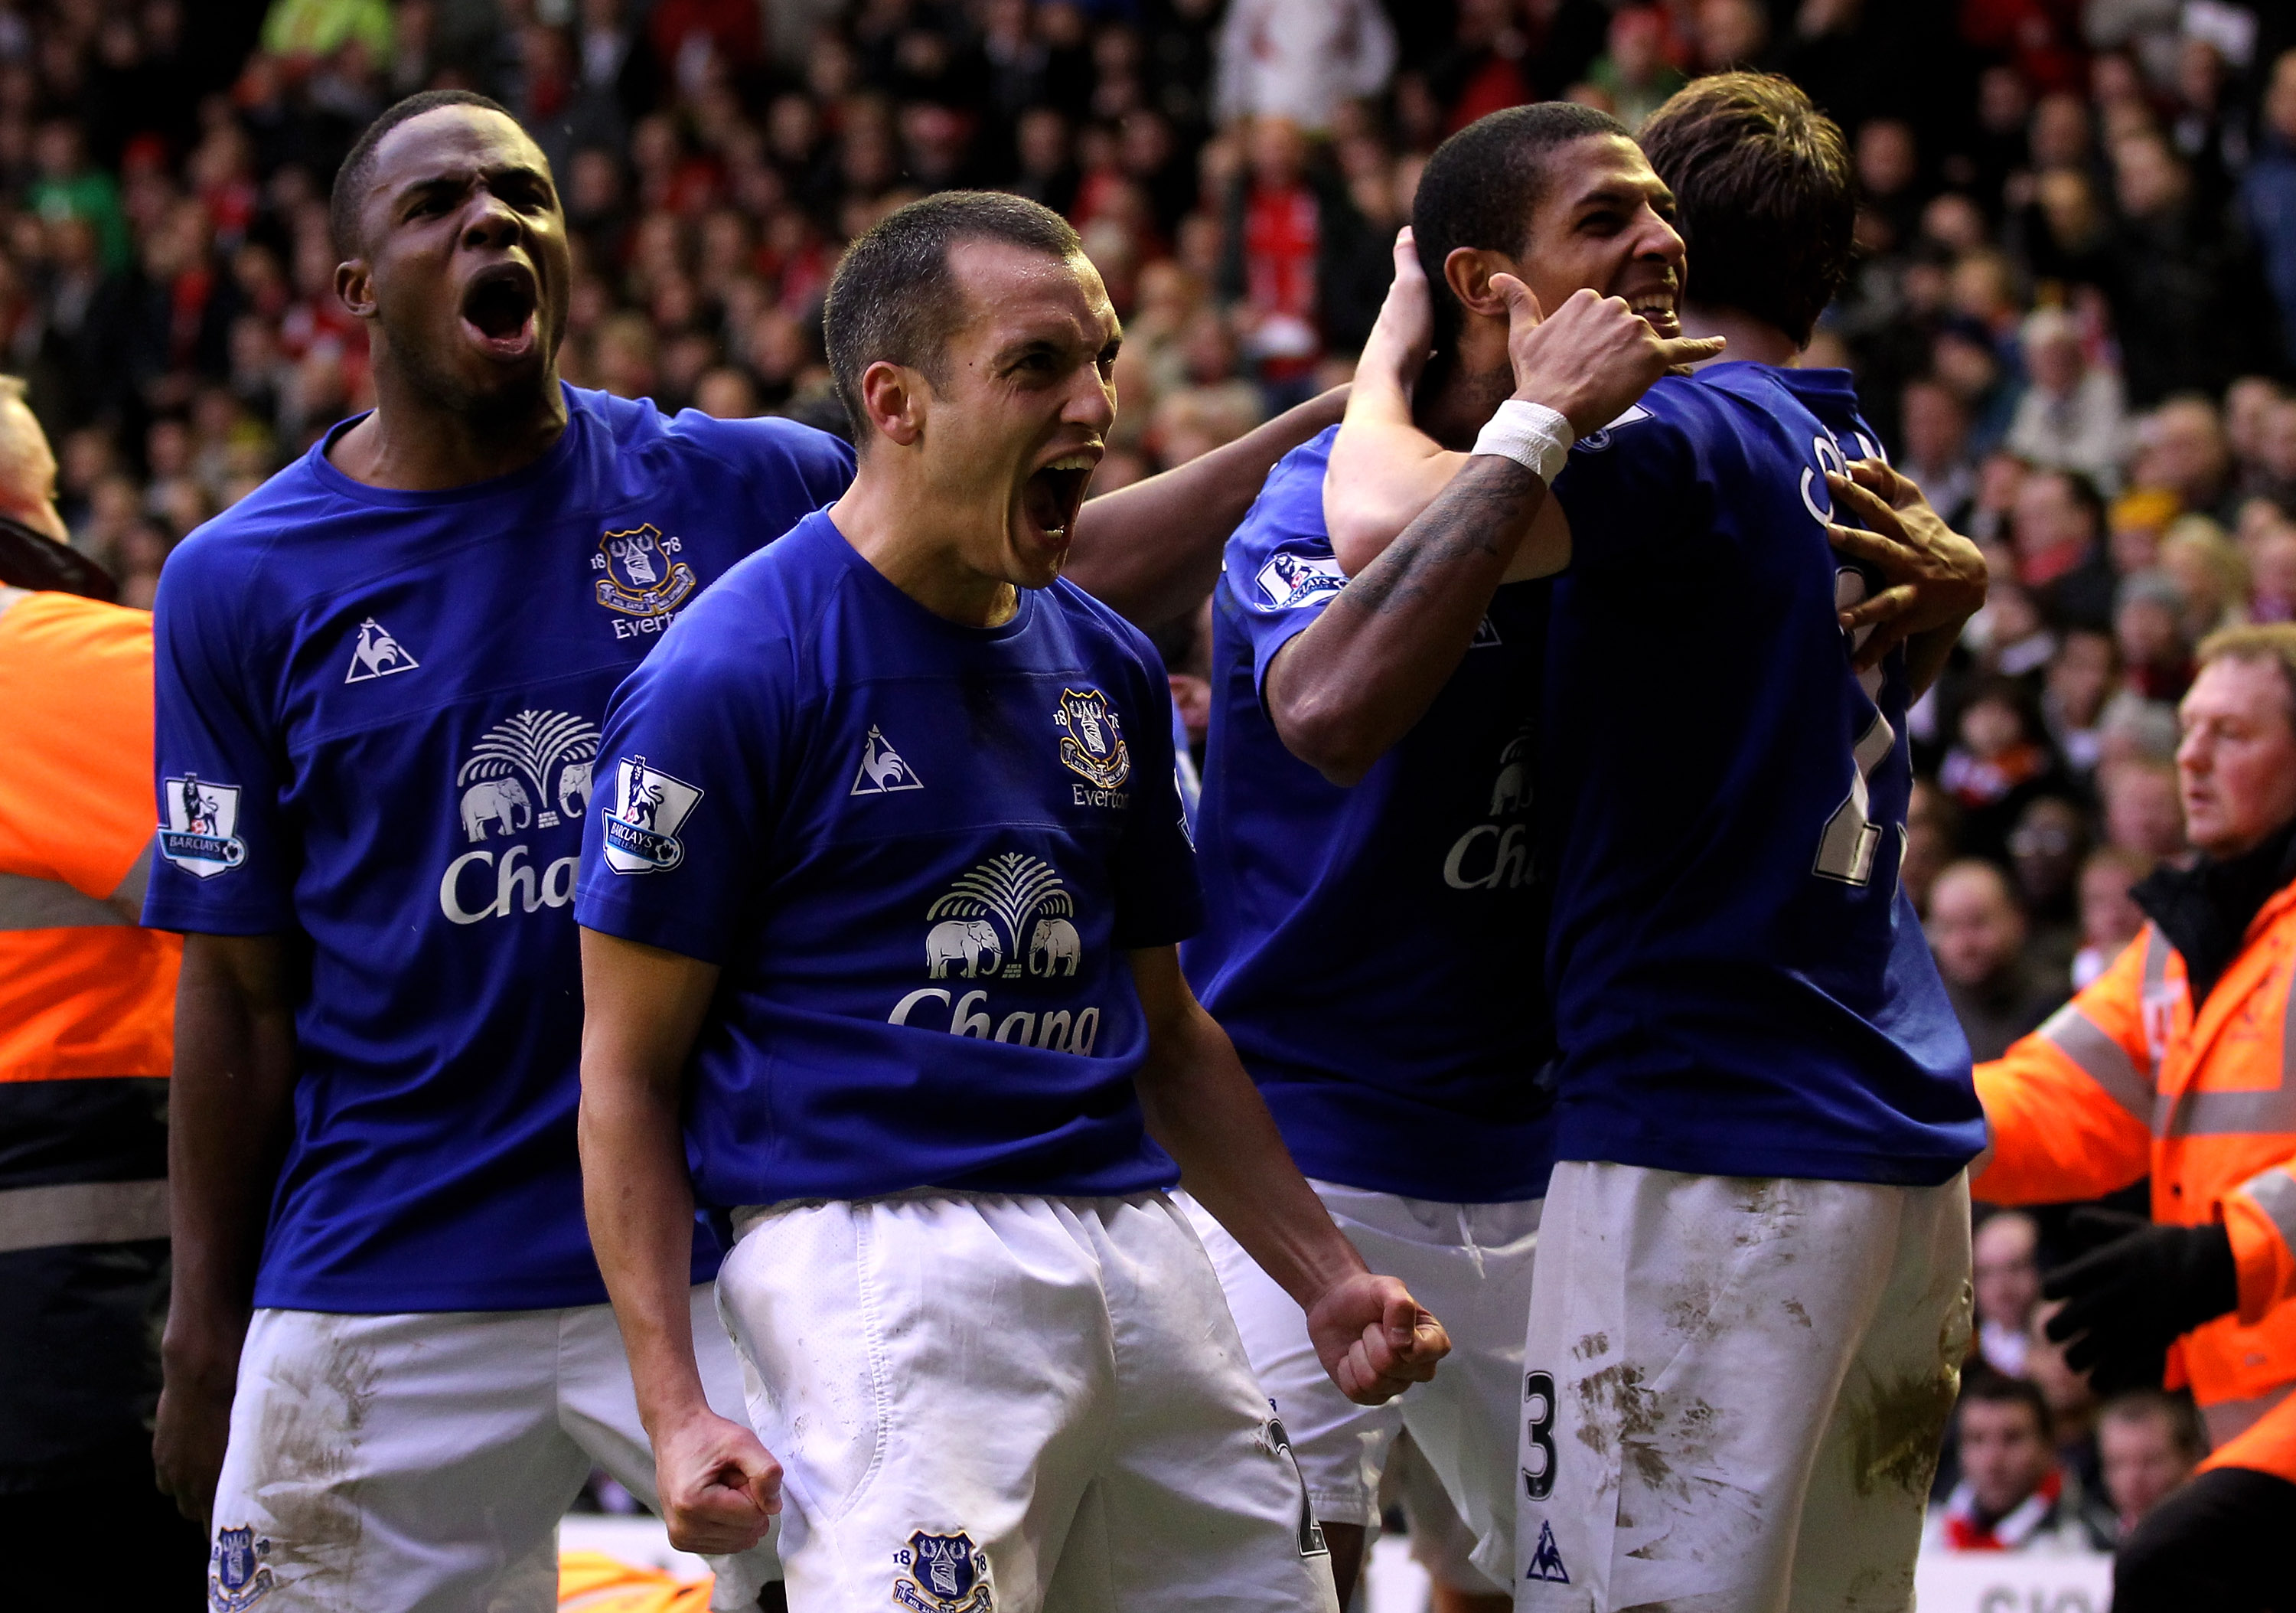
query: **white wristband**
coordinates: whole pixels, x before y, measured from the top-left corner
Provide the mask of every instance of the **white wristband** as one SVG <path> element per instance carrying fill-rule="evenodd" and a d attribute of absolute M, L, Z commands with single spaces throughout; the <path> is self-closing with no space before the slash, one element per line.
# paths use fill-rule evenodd
<path fill-rule="evenodd" d="M 1512 398 L 1500 405 L 1480 432 L 1472 452 L 1478 455 L 1494 455 L 1512 459 L 1549 484 L 1566 461 L 1575 436 L 1565 416 L 1548 407 Z"/>

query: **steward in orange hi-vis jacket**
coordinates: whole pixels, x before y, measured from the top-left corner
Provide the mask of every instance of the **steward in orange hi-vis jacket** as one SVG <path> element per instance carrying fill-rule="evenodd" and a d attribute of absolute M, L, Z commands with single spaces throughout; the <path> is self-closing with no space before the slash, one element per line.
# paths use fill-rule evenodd
<path fill-rule="evenodd" d="M 2282 1605 L 2284 1543 L 2296 1520 L 2296 625 L 2228 629 L 2201 646 L 2202 672 L 2183 704 L 2178 768 L 2189 839 L 2204 855 L 2194 869 L 2157 872 L 2133 893 L 2152 921 L 2107 971 L 2044 1025 L 1976 1073 L 1993 1140 L 1972 1193 L 1993 1203 L 2040 1202 L 2098 1196 L 2151 1175 L 2152 1222 L 2099 1211 L 2077 1212 L 2073 1225 L 2101 1245 L 2047 1278 L 2044 1293 L 2068 1302 L 2048 1327 L 2101 1394 L 2170 1375 L 2191 1385 L 2217 1445 L 2197 1478 L 2161 1504 L 2122 1545 L 2116 1566 L 2115 1613 L 2200 1608 L 2231 1613 Z"/>

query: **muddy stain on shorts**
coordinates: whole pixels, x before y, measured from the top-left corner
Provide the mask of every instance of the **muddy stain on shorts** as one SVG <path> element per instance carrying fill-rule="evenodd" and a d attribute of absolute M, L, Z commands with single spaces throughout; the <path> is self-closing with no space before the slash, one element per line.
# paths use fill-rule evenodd
<path fill-rule="evenodd" d="M 332 1583 L 348 1596 L 363 1541 L 364 1522 L 353 1460 L 373 1408 L 379 1370 L 370 1346 L 337 1336 L 322 1325 L 323 1347 L 308 1356 L 275 1362 L 257 1435 L 265 1460 L 256 1498 L 271 1518 L 272 1563 L 283 1582 L 297 1584 L 299 1596 L 324 1598 Z"/>

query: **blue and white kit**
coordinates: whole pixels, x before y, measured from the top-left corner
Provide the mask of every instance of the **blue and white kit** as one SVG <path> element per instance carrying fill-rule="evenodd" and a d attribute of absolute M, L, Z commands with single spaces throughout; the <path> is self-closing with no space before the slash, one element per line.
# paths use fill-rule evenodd
<path fill-rule="evenodd" d="M 1455 1347 L 1434 1380 L 1379 1408 L 1352 1404 L 1330 1383 L 1308 1342 L 1301 1311 L 1207 1217 L 1198 1221 L 1256 1368 L 1283 1415 L 1321 1520 L 1365 1527 L 1376 1523 L 1381 1475 L 1397 1435 L 1407 1427 L 1467 1526 L 1484 1574 L 1504 1585 L 1512 1557 L 1516 1384 L 1540 1202 L 1552 1157 L 1552 1097 L 1539 1079 L 1552 1049 L 1540 975 L 1545 900 L 1533 820 L 1534 729 L 1550 584 L 1525 581 L 1499 588 L 1472 646 L 1425 714 L 1353 787 L 1336 786 L 1286 749 L 1265 704 L 1269 670 L 1278 654 L 1316 621 L 1347 582 L 1325 530 L 1322 496 L 1335 427 L 1283 459 L 1230 542 L 1214 603 L 1214 712 L 1199 834 L 1208 922 L 1182 954 L 1201 996 L 1234 1041 L 1302 1169 L 1374 1269 L 1396 1274 L 1447 1327 Z"/>
<path fill-rule="evenodd" d="M 438 493 L 379 490 L 341 474 L 321 445 L 187 540 L 170 558 L 156 604 L 158 808 L 161 835 L 144 916 L 153 926 L 211 934 L 288 936 L 308 975 L 297 1008 L 294 1130 L 271 1206 L 254 1303 L 267 1311 L 406 1316 L 602 1306 L 606 1296 L 586 1237 L 575 1139 L 580 1010 L 574 882 L 608 695 L 709 583 L 850 481 L 851 452 L 833 438 L 782 421 L 723 422 L 568 388 L 567 429 L 543 458 L 511 476 Z M 368 1567 L 397 1575 L 382 1601 L 412 1607 L 427 1574 L 456 1606 L 485 1600 L 506 1547 L 473 1505 L 464 1561 L 394 1560 L 387 1518 L 369 1527 Z M 299 1564 L 286 1527 L 252 1498 L 289 1477 L 237 1442 L 217 1508 L 218 1528 L 252 1527 Z M 558 1467 L 579 1487 L 590 1460 L 560 1436 L 566 1457 L 536 1492 L 539 1541 L 554 1527 Z M 482 1465 L 484 1443 L 464 1420 L 435 1443 Z M 705 1225 L 697 1228 L 693 1280 L 713 1276 L 722 1247 Z M 259 1411 L 269 1367 L 243 1362 L 240 1402 Z M 391 1417 L 397 1379 L 378 1398 L 377 1422 Z"/>
<path fill-rule="evenodd" d="M 734 1211 L 742 1233 L 720 1280 L 719 1307 L 757 1374 L 751 1420 L 788 1474 L 783 1544 L 792 1605 L 948 1607 L 982 1588 L 979 1607 L 1183 1608 L 1209 1584 L 1236 1607 L 1323 1608 L 1331 1598 L 1298 1477 L 1246 1368 L 1210 1268 L 1163 1189 L 1177 1173 L 1147 1134 L 1133 1082 L 1149 1044 L 1127 952 L 1173 945 L 1200 921 L 1193 860 L 1175 787 L 1168 687 L 1141 635 L 1068 583 L 1022 592 L 1009 622 L 976 629 L 938 617 L 874 570 L 824 513 L 732 572 L 682 621 L 611 705 L 576 911 L 585 926 L 718 965 L 722 977 L 689 1066 L 685 1148 L 699 1199 Z"/>
<path fill-rule="evenodd" d="M 1726 362 L 1657 385 L 1619 421 L 1578 444 L 1554 487 L 1572 530 L 1573 567 L 1557 588 L 1544 689 L 1545 805 L 1557 850 L 1548 969 L 1561 1048 L 1558 1140 L 1524 1359 L 1518 1607 L 1540 1612 L 1690 1599 L 1792 1609 L 1908 1604 L 1929 1469 L 1968 1336 L 1967 1164 L 1985 1140 L 1965 1044 L 1898 876 L 1911 772 L 1904 728 L 1910 691 L 1903 650 L 1861 676 L 1837 615 L 1869 582 L 1828 545 L 1829 472 L 1879 452 L 1845 373 Z M 1873 1444 L 1874 1405 L 1890 1393 L 1922 1411 L 1894 1463 Z"/>

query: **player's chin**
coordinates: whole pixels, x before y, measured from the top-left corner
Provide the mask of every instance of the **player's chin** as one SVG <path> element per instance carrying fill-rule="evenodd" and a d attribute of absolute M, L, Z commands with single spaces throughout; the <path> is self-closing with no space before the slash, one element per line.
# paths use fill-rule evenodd
<path fill-rule="evenodd" d="M 1018 514 L 1009 528 L 1007 578 L 1016 588 L 1046 588 L 1062 574 L 1070 550 L 1072 527 L 1048 529 L 1032 519 L 1024 511 Z"/>

